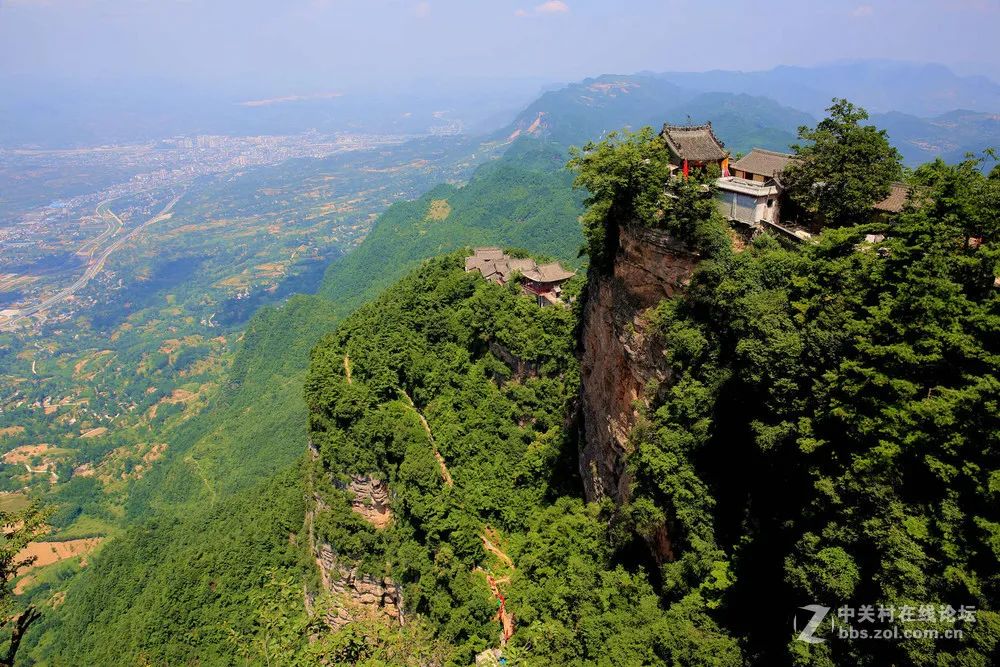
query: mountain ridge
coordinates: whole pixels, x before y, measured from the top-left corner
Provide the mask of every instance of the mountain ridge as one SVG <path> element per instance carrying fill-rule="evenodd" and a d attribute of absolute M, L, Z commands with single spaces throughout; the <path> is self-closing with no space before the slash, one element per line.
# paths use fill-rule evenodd
<path fill-rule="evenodd" d="M 702 72 L 676 77 L 668 74 L 601 75 L 548 91 L 523 110 L 511 123 L 490 136 L 495 139 L 533 135 L 566 146 L 582 144 L 625 126 L 634 130 L 649 124 L 656 129 L 664 122 L 683 125 L 711 122 L 716 134 L 732 153 L 745 153 L 755 147 L 786 152 L 796 140 L 799 126 L 814 124 L 833 97 L 850 97 L 848 89 L 830 88 L 836 92 L 817 93 L 810 112 L 782 97 L 780 84 L 771 89 L 762 72 L 744 81 L 736 77 L 736 82 L 701 80 Z M 1000 90 L 997 85 L 996 107 L 987 111 L 949 108 L 928 117 L 897 110 L 882 112 L 870 108 L 872 124 L 884 127 L 910 167 L 940 157 L 950 162 L 961 160 L 967 152 L 977 153 L 1000 144 Z M 743 74 L 724 72 L 729 77 Z M 736 90 L 719 90 L 728 85 Z"/>
<path fill-rule="evenodd" d="M 820 116 L 832 97 L 845 97 L 875 112 L 901 111 L 922 116 L 936 115 L 961 107 L 982 111 L 1000 111 L 1000 84 L 983 76 L 960 76 L 941 64 L 886 60 L 865 60 L 823 64 L 808 67 L 783 65 L 768 70 L 746 71 L 713 70 L 708 72 L 662 72 L 652 75 L 673 83 L 699 90 L 726 90 L 759 94 L 763 91 L 781 103 L 804 110 Z"/>

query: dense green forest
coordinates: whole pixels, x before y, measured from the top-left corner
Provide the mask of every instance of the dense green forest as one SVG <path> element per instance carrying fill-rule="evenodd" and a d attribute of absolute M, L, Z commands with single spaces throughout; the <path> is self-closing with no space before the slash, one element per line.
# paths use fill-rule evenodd
<path fill-rule="evenodd" d="M 320 453 L 316 475 L 326 508 L 316 518 L 318 538 L 335 546 L 339 557 L 359 562 L 364 569 L 399 580 L 408 612 L 429 619 L 444 663 L 470 665 L 476 653 L 499 644 L 500 629 L 486 576 L 499 579 L 518 627 L 503 654 L 514 664 L 576 664 L 580 663 L 649 664 L 660 658 L 680 662 L 709 655 L 735 665 L 739 652 L 735 642 L 716 635 L 698 600 L 662 615 L 653 586 L 642 568 L 627 570 L 614 557 L 616 544 L 607 531 L 613 507 L 584 504 L 576 474 L 575 433 L 570 420 L 579 378 L 573 350 L 574 313 L 566 308 L 540 308 L 514 286 L 498 286 L 462 270 L 462 256 L 452 255 L 431 262 L 347 320 L 316 349 L 307 385 L 312 439 Z M 379 530 L 350 510 L 350 495 L 336 484 L 348 474 L 370 474 L 387 482 L 393 493 L 391 525 Z M 494 344 L 538 371 L 519 376 L 493 353 Z M 364 647 L 349 661 L 369 664 Z M 421 413 L 430 425 L 426 432 L 421 426 Z M 486 548 L 498 545 L 504 556 Z"/>
<path fill-rule="evenodd" d="M 555 145 L 524 138 L 461 187 L 445 186 L 384 213 L 360 248 L 330 265 L 320 296 L 301 296 L 255 315 L 227 374 L 226 388 L 204 412 L 180 427 L 165 461 L 135 485 L 126 508 L 133 526 L 103 548 L 27 636 L 20 660 L 53 664 L 199 664 L 468 665 L 511 633 L 502 654 L 509 665 L 991 665 L 1000 653 L 1000 441 L 1000 298 L 997 286 L 1000 169 L 974 158 L 953 166 L 939 161 L 904 174 L 883 132 L 863 128 L 864 112 L 846 104 L 814 129 L 803 129 L 803 169 L 790 190 L 798 205 L 828 225 L 811 243 L 791 244 L 766 235 L 739 242 L 713 205 L 710 173 L 670 184 L 665 152 L 652 131 L 614 133 L 565 157 Z M 464 245 L 497 244 L 573 262 L 581 245 L 589 256 L 591 280 L 613 273 L 619 225 L 655 226 L 703 258 L 686 291 L 646 313 L 672 372 L 647 388 L 627 452 L 628 503 L 586 502 L 579 477 L 578 329 L 588 294 L 582 275 L 567 286 L 568 308 L 540 308 L 514 285 L 496 285 L 462 269 Z M 791 623 L 796 609 L 811 604 L 846 606 L 975 609 L 971 617 L 914 621 L 909 628 L 963 631 L 959 638 L 879 641 L 836 638 L 828 624 L 817 631 L 824 643 L 798 642 Z M 398 583 L 408 622 L 402 627 L 323 590 L 313 554 L 322 543 L 356 575 Z M 349 484 L 357 476 L 387 485 L 390 519 L 376 526 L 357 510 Z M 903 174 L 914 194 L 904 211 L 890 220 L 870 214 L 871 205 Z M 645 540 L 666 525 L 674 556 L 658 566 Z M 357 620 L 334 632 L 322 618 L 343 611 Z M 823 188 L 849 191 L 851 199 L 831 197 Z"/>
<path fill-rule="evenodd" d="M 660 322 L 677 376 L 667 399 L 650 414 L 650 427 L 637 437 L 638 455 L 633 460 L 639 494 L 670 512 L 673 532 L 690 550 L 671 570 L 709 566 L 719 547 L 727 554 L 735 581 L 724 597 L 722 611 L 756 654 L 773 660 L 785 639 L 770 626 L 799 605 L 967 606 L 980 610 L 960 641 L 790 643 L 793 662 L 804 664 L 992 664 L 1000 637 L 996 479 L 1000 458 L 998 392 L 1000 308 L 996 285 L 1000 171 L 985 179 L 973 160 L 958 166 L 931 164 L 917 171 L 913 181 L 925 187 L 923 205 L 904 212 L 878 244 L 865 243 L 866 234 L 885 231 L 884 224 L 850 226 L 826 232 L 818 244 L 790 251 L 766 236 L 745 252 L 706 263 L 684 300 L 662 304 Z"/>
<path fill-rule="evenodd" d="M 172 541 L 175 534 L 204 530 L 199 523 L 202 511 L 236 514 L 254 513 L 255 489 L 271 476 L 294 465 L 303 454 L 307 437 L 307 414 L 302 392 L 311 347 L 337 322 L 419 264 L 421 259 L 467 243 L 504 244 L 536 248 L 567 261 L 575 258 L 582 242 L 579 226 L 580 198 L 569 187 L 571 179 L 559 149 L 536 140 L 524 139 L 502 158 L 481 168 L 466 187 L 442 186 L 450 211 L 445 220 L 431 220 L 428 216 L 433 201 L 443 198 L 435 193 L 393 206 L 377 220 L 372 233 L 354 252 L 331 266 L 320 295 L 298 295 L 279 307 L 263 307 L 250 321 L 219 392 L 202 411 L 170 432 L 171 447 L 162 461 L 131 487 L 126 508 L 128 521 L 136 525 L 123 539 L 110 541 L 94 559 L 96 565 L 106 559 L 118 562 L 117 576 L 143 581 L 153 560 L 151 548 L 138 550 L 150 558 L 128 556 L 137 543 Z M 59 653 L 72 656 L 83 625 L 60 625 L 84 595 L 103 595 L 114 601 L 121 594 L 96 566 L 79 572 L 80 582 L 70 582 L 65 608 L 46 611 L 47 622 L 31 629 L 21 655 L 37 661 Z M 61 512 L 74 514 L 86 508 L 100 510 L 100 489 L 83 477 L 60 495 Z M 181 595 L 184 582 L 198 575 L 199 563 L 177 560 L 175 575 L 162 585 L 177 587 L 165 595 Z M 132 603 L 123 600 L 110 608 L 119 616 L 108 623 L 126 623 Z M 194 633 L 199 619 L 189 615 L 177 621 L 184 634 Z M 45 600 L 52 592 L 48 585 L 35 589 L 29 602 Z M 201 655 L 202 643 L 192 640 L 188 656 Z"/>

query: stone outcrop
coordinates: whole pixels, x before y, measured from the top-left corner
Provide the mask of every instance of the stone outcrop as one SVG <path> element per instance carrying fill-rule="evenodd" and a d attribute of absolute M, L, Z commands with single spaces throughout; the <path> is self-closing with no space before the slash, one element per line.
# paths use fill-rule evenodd
<path fill-rule="evenodd" d="M 378 612 L 401 625 L 405 622 L 401 589 L 388 577 L 379 578 L 369 574 L 359 574 L 356 567 L 347 567 L 340 562 L 332 546 L 327 543 L 318 544 L 315 553 L 316 561 L 319 569 L 324 590 L 333 596 L 334 603 L 324 614 L 324 621 L 331 629 L 336 630 L 356 619 L 356 614 Z"/>
<path fill-rule="evenodd" d="M 391 523 L 392 516 L 389 504 L 389 491 L 385 482 L 368 476 L 358 475 L 352 475 L 348 484 L 348 490 L 352 495 L 351 505 L 353 510 L 377 528 L 382 528 Z"/>
<path fill-rule="evenodd" d="M 306 513 L 306 528 L 311 552 L 320 574 L 321 590 L 316 591 L 305 585 L 304 600 L 307 613 L 311 616 L 319 612 L 328 628 L 336 630 L 359 618 L 381 617 L 403 626 L 405 620 L 402 590 L 391 578 L 360 573 L 355 565 L 342 562 L 338 557 L 334 545 L 318 539 L 316 533 L 316 515 L 329 510 L 329 506 L 317 489 L 316 476 L 329 474 L 321 465 L 319 449 L 310 441 L 308 448 L 311 460 L 310 489 L 307 496 L 311 506 Z M 353 510 L 377 527 L 382 527 L 391 522 L 390 493 L 386 483 L 369 475 L 351 475 L 346 485 L 335 483 L 339 488 L 349 491 Z M 327 598 L 330 603 L 317 604 L 319 598 Z"/>
<path fill-rule="evenodd" d="M 511 370 L 514 379 L 522 381 L 528 378 L 537 377 L 539 373 L 538 364 L 524 360 L 514 354 L 504 345 L 494 340 L 489 340 L 488 345 L 489 351 L 507 366 Z"/>
<path fill-rule="evenodd" d="M 649 330 L 649 311 L 663 299 L 672 297 L 686 287 L 700 259 L 699 255 L 687 249 L 664 232 L 639 227 L 619 227 L 612 265 L 603 271 L 591 270 L 580 339 L 582 386 L 581 405 L 584 443 L 580 458 L 580 470 L 588 500 L 609 497 L 620 503 L 629 501 L 629 482 L 625 461 L 632 450 L 629 437 L 640 416 L 639 407 L 652 401 L 657 391 L 669 385 L 670 371 L 662 341 Z M 672 558 L 666 527 L 649 541 L 657 561 Z"/>
<path fill-rule="evenodd" d="M 476 655 L 475 662 L 475 667 L 499 667 L 500 665 L 506 663 L 501 663 L 502 655 L 502 650 L 498 648 L 489 649 Z"/>

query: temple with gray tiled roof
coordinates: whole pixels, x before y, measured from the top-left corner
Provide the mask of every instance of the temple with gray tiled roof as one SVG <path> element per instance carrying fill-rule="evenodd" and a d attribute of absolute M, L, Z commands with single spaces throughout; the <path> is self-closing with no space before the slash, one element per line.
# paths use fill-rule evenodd
<path fill-rule="evenodd" d="M 765 182 L 770 179 L 780 180 L 780 175 L 789 164 L 796 159 L 794 155 L 754 147 L 749 153 L 731 164 L 730 169 L 732 176 L 754 181 Z"/>
<path fill-rule="evenodd" d="M 729 155 L 723 144 L 715 135 L 710 122 L 703 125 L 683 126 L 664 124 L 661 135 L 671 156 L 671 162 L 682 169 L 684 174 L 688 175 L 690 168 L 704 168 L 712 164 L 717 164 L 723 173 L 727 172 Z"/>
<path fill-rule="evenodd" d="M 787 197 L 782 177 L 784 171 L 799 158 L 794 155 L 755 147 L 750 153 L 732 163 L 730 169 L 732 176 L 719 178 L 716 182 L 720 212 L 729 220 L 756 226 L 760 224 L 769 225 L 796 225 L 782 218 L 781 203 Z M 897 182 L 891 185 L 889 193 L 885 198 L 873 205 L 873 210 L 884 217 L 901 213 L 911 195 L 911 188 L 904 183 Z M 816 232 L 816 225 L 812 224 L 811 231 Z"/>
<path fill-rule="evenodd" d="M 465 259 L 465 272 L 479 271 L 485 279 L 502 284 L 509 282 L 517 273 L 524 277 L 521 286 L 523 291 L 535 297 L 541 306 L 558 303 L 562 284 L 576 273 L 566 269 L 556 262 L 539 265 L 531 258 L 517 258 L 506 255 L 501 249 L 493 247 L 474 248 L 473 254 Z"/>

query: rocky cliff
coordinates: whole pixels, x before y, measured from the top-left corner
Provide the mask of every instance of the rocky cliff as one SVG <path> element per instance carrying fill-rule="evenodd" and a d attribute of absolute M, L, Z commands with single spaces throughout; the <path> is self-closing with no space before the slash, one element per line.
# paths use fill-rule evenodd
<path fill-rule="evenodd" d="M 670 298 L 685 288 L 701 258 L 663 232 L 632 226 L 622 226 L 615 231 L 613 257 L 609 267 L 591 269 L 584 308 L 580 342 L 582 383 L 581 402 L 583 432 L 580 471 L 589 501 L 609 497 L 619 503 L 628 502 L 630 481 L 626 469 L 627 458 L 631 451 L 629 437 L 640 416 L 640 406 L 649 404 L 669 383 L 670 373 L 662 341 L 649 330 L 649 314 L 663 298 Z M 665 526 L 651 541 L 654 554 L 661 561 L 673 557 Z"/>
<path fill-rule="evenodd" d="M 324 623 L 333 630 L 340 628 L 361 616 L 381 616 L 402 625 L 404 621 L 401 589 L 389 578 L 359 573 L 356 567 L 347 567 L 340 563 L 331 544 L 323 542 L 315 544 L 314 554 L 321 576 L 324 593 L 329 594 L 332 602 L 322 610 Z M 307 593 L 307 608 L 313 610 L 316 597 Z"/>
<path fill-rule="evenodd" d="M 382 617 L 400 625 L 405 622 L 402 592 L 399 586 L 389 577 L 379 577 L 359 572 L 356 566 L 341 561 L 333 545 L 316 537 L 315 519 L 318 514 L 329 510 L 320 493 L 316 492 L 316 475 L 329 475 L 320 462 L 318 450 L 310 443 L 311 480 L 311 508 L 306 515 L 306 528 L 309 538 L 309 548 L 320 575 L 320 590 L 305 589 L 305 603 L 309 615 L 320 614 L 328 627 L 335 630 L 361 617 Z M 346 485 L 334 483 L 335 487 L 348 491 L 352 510 L 378 529 L 383 529 L 391 523 L 390 494 L 387 484 L 375 477 L 366 475 L 350 475 Z M 322 608 L 317 608 L 317 600 L 323 598 Z"/>

